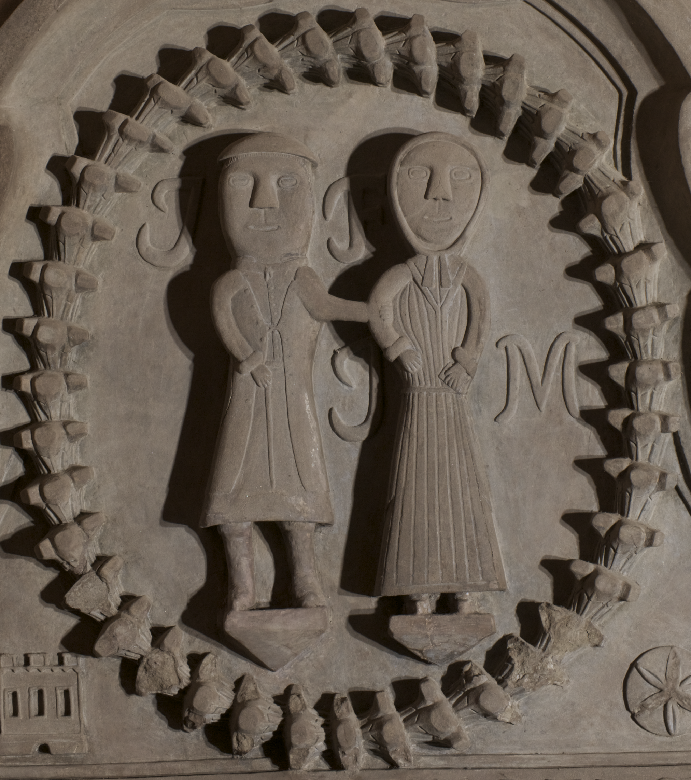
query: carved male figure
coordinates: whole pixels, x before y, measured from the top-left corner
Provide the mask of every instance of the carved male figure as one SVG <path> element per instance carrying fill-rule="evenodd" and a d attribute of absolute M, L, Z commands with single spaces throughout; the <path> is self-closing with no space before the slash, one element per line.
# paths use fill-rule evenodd
<path fill-rule="evenodd" d="M 432 613 L 439 593 L 455 593 L 463 602 L 465 592 L 505 589 L 505 577 L 494 526 L 489 486 L 465 400 L 489 331 L 489 297 L 482 278 L 462 253 L 486 198 L 487 170 L 474 150 L 458 138 L 442 133 L 430 133 L 413 138 L 402 147 L 392 165 L 388 187 L 398 224 L 417 255 L 386 272 L 375 286 L 370 299 L 370 328 L 388 359 L 398 364 L 405 382 L 390 483 L 386 530 L 380 568 L 381 595 L 407 595 L 418 614 Z"/>
<path fill-rule="evenodd" d="M 228 611 L 249 610 L 255 606 L 254 562 L 252 535 L 253 522 L 278 522 L 283 532 L 292 571 L 296 606 L 319 607 L 325 602 L 316 567 L 313 538 L 316 525 L 333 524 L 333 514 L 312 385 L 312 365 L 321 324 L 333 319 L 367 321 L 367 305 L 330 296 L 306 258 L 314 219 L 312 170 L 318 161 L 309 149 L 294 139 L 272 133 L 257 133 L 232 144 L 221 154 L 220 201 L 222 227 L 234 267 L 217 280 L 212 291 L 212 312 L 218 333 L 234 360 L 231 393 L 219 436 L 203 526 L 218 526 L 225 545 L 229 571 Z"/>

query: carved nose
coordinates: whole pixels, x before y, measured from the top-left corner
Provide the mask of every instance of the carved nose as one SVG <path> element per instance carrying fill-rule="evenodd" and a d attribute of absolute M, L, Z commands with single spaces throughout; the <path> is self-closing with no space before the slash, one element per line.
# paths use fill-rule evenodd
<path fill-rule="evenodd" d="M 435 200 L 452 200 L 451 188 L 449 174 L 447 171 L 438 171 L 433 169 L 430 176 L 425 196 L 426 199 Z"/>
<path fill-rule="evenodd" d="M 252 192 L 249 207 L 257 209 L 278 208 L 279 204 L 275 186 L 271 181 L 266 178 L 261 177 L 257 177 Z"/>

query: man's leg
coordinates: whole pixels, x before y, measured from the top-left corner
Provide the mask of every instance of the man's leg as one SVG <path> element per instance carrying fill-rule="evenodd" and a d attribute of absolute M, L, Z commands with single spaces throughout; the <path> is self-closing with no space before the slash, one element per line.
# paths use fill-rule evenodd
<path fill-rule="evenodd" d="M 315 524 L 307 522 L 282 522 L 281 526 L 285 537 L 289 561 L 293 577 L 295 600 L 300 607 L 316 607 L 325 605 L 325 598 L 318 578 L 314 549 L 314 538 Z"/>
<path fill-rule="evenodd" d="M 240 611 L 253 609 L 255 602 L 254 557 L 252 538 L 252 522 L 244 523 L 231 523 L 218 526 L 224 542 L 228 568 L 228 590 L 227 611 Z"/>

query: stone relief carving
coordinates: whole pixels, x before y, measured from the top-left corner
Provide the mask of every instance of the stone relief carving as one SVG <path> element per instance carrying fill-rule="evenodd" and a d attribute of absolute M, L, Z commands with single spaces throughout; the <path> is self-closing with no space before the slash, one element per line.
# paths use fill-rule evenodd
<path fill-rule="evenodd" d="M 438 46 L 437 56 L 439 61 L 439 74 L 441 79 L 451 87 L 459 96 L 463 113 L 471 117 L 475 116 L 480 106 L 480 93 L 486 71 L 486 66 L 479 34 L 473 30 L 467 30 L 452 42 Z"/>
<path fill-rule="evenodd" d="M 53 528 L 37 546 L 35 551 L 38 558 L 44 561 L 55 561 L 64 569 L 78 576 L 83 575 L 90 571 L 98 553 L 98 539 L 107 521 L 105 517 L 99 513 L 86 515 L 72 523 L 61 524 Z"/>
<path fill-rule="evenodd" d="M 445 695 L 433 680 L 424 679 L 416 708 L 403 719 L 388 690 L 380 691 L 360 732 L 345 693 L 332 707 L 340 760 L 345 769 L 362 765 L 362 733 L 371 753 L 400 768 L 416 763 L 413 733 L 454 750 L 465 749 L 466 736 L 457 713 L 512 723 L 519 717 L 513 695 L 568 681 L 560 662 L 571 651 L 601 644 L 603 635 L 594 622 L 638 592 L 627 573 L 639 553 L 662 542 L 662 534 L 650 525 L 657 493 L 671 488 L 674 479 L 658 465 L 675 420 L 663 407 L 666 384 L 680 376 L 679 365 L 663 358 L 665 330 L 680 310 L 657 300 L 657 276 L 665 245 L 644 231 L 642 190 L 609 166 L 610 140 L 601 132 L 590 134 L 569 124 L 570 94 L 541 92 L 527 84 L 525 62 L 519 55 L 487 65 L 478 35 L 470 30 L 450 44 L 435 44 L 420 16 L 384 37 L 368 12 L 360 8 L 346 26 L 329 37 L 309 14 L 300 14 L 294 31 L 274 46 L 252 25 L 243 29 L 243 40 L 228 62 L 196 49 L 194 69 L 176 87 L 158 76 L 146 80 L 146 93 L 131 116 L 105 111 L 106 136 L 94 162 L 73 158 L 74 195 L 69 204 L 43 209 L 53 239 L 47 260 L 27 266 L 27 277 L 40 286 L 43 310 L 19 322 L 18 332 L 29 340 L 33 370 L 14 380 L 37 420 L 56 422 L 55 427 L 32 426 L 17 438 L 44 474 L 21 496 L 28 504 L 42 508 L 57 532 L 40 544 L 37 556 L 83 578 L 91 577 L 88 598 L 67 603 L 105 622 L 93 654 L 141 659 L 138 693 L 177 693 L 189 680 L 179 633 L 174 628 L 152 646 L 147 595 L 121 605 L 117 555 L 99 562 L 98 533 L 84 509 L 83 490 L 94 475 L 69 449 L 87 429 L 69 414 L 71 394 L 86 387 L 85 376 L 72 372 L 72 350 L 90 337 L 87 330 L 75 324 L 80 294 L 96 291 L 95 277 L 83 270 L 101 242 L 115 239 L 116 228 L 102 216 L 115 194 L 136 192 L 142 183 L 132 175 L 145 152 L 170 153 L 175 146 L 163 133 L 178 119 L 203 128 L 213 124 L 212 103 L 220 98 L 238 106 L 249 104 L 252 86 L 267 84 L 289 94 L 295 87 L 295 69 L 312 68 L 330 87 L 339 84 L 342 66 L 360 68 L 379 86 L 388 85 L 397 66 L 428 96 L 437 73 L 457 91 L 464 113 L 473 116 L 483 98 L 496 114 L 496 134 L 505 138 L 519 121 L 532 127 L 531 165 L 551 154 L 562 171 L 556 194 L 563 196 L 583 186 L 590 213 L 581 223 L 583 233 L 598 238 L 611 257 L 597 272 L 597 280 L 611 286 L 624 310 L 606 325 L 621 339 L 631 360 L 612 367 L 611 375 L 626 391 L 627 408 L 612 413 L 621 428 L 627 457 L 609 460 L 604 466 L 617 480 L 617 514 L 597 513 L 592 524 L 604 539 L 595 561 L 577 561 L 571 566 L 577 582 L 568 609 L 542 604 L 543 633 L 535 646 L 513 636 L 503 673 L 493 676 L 473 664 L 452 695 Z M 311 539 L 316 524 L 329 525 L 331 509 L 316 415 L 302 429 L 287 385 L 296 381 L 306 412 L 310 412 L 312 340 L 321 322 L 336 319 L 367 321 L 364 305 L 330 296 L 304 259 L 312 228 L 311 152 L 294 139 L 258 133 L 229 147 L 225 156 L 221 216 L 234 266 L 218 283 L 213 298 L 217 329 L 235 360 L 234 393 L 224 420 L 205 523 L 219 526 L 227 551 L 230 577 L 225 629 L 268 668 L 281 668 L 326 630 L 328 624 Z M 464 432 L 453 440 L 467 459 L 474 456 L 473 433 L 462 407 L 486 338 L 487 296 L 480 275 L 460 255 L 480 210 L 485 182 L 477 153 L 457 137 L 434 133 L 417 137 L 401 150 L 391 181 L 397 219 L 417 255 L 380 280 L 370 303 L 372 328 L 388 359 L 400 361 L 408 386 L 403 431 L 409 433 L 423 397 L 441 413 L 448 401 Z M 475 551 L 491 563 L 478 577 L 431 577 L 429 551 L 418 561 L 427 574 L 399 586 L 399 564 L 382 564 L 381 591 L 411 596 L 415 614 L 393 616 L 391 631 L 424 659 L 444 664 L 495 630 L 491 615 L 473 612 L 465 593 L 504 587 L 504 575 L 489 509 L 484 509 L 485 537 Z M 280 521 L 293 567 L 297 610 L 253 610 L 252 523 Z M 403 299 L 425 301 L 427 317 L 415 323 L 430 329 L 463 289 L 471 310 L 463 343 L 446 343 L 442 354 L 414 348 L 421 331 L 401 328 Z M 209 654 L 193 673 L 185 698 L 185 730 L 217 720 L 233 704 L 233 693 Z M 290 694 L 284 737 L 292 768 L 312 768 L 323 748 L 324 732 L 299 685 Z M 278 728 L 277 714 L 267 697 L 234 752 L 250 752 Z M 551 350 L 541 380 L 522 352 L 536 403 L 549 392 Z M 458 614 L 433 614 L 437 592 L 457 593 Z M 392 482 L 392 502 L 417 482 L 415 470 Z M 308 509 L 298 516 L 275 510 L 281 502 L 299 496 Z M 291 474 L 281 473 L 279 447 L 292 445 Z M 446 617 L 455 625 L 441 651 L 435 645 Z M 231 495 L 239 484 L 256 499 L 241 507 Z M 233 706 L 263 699 L 250 685 Z M 224 452 L 224 439 L 245 440 L 243 452 Z M 433 202 L 438 218 L 415 211 L 420 200 Z M 474 502 L 489 507 L 489 487 L 483 484 Z M 241 391 L 252 414 L 232 409 Z M 577 412 L 575 390 L 565 402 L 570 413 Z M 394 620 L 408 618 L 411 625 L 394 630 Z M 468 501 L 468 490 L 457 486 L 458 501 Z M 412 445 L 396 453 L 421 456 Z M 456 182 L 468 193 L 456 202 Z M 277 637 L 287 638 L 287 648 L 276 648 Z M 275 437 L 278 425 L 290 435 Z"/>
<path fill-rule="evenodd" d="M 94 654 L 98 657 L 110 657 L 117 656 L 138 660 L 148 656 L 152 649 L 152 640 L 150 614 L 152 603 L 148 597 L 142 596 L 130 601 L 119 609 L 116 615 L 106 621 L 94 646 Z"/>
<path fill-rule="evenodd" d="M 689 715 L 691 711 L 691 697 L 688 689 L 691 682 L 691 672 L 690 668 L 691 654 L 683 648 L 666 646 L 652 649 L 640 655 L 631 666 L 625 685 L 625 695 L 627 706 L 634 720 L 639 726 L 656 735 L 675 737 L 688 733 L 691 726 Z"/>
<path fill-rule="evenodd" d="M 383 398 L 381 353 L 375 344 L 368 338 L 355 344 L 340 348 L 334 352 L 332 363 L 335 374 L 347 388 L 355 388 L 348 367 L 348 357 L 359 351 L 365 351 L 368 368 L 369 381 L 368 383 L 369 401 L 367 412 L 362 422 L 351 426 L 345 423 L 336 407 L 332 407 L 329 411 L 329 419 L 332 429 L 341 439 L 351 442 L 361 442 L 377 432 L 382 419 L 383 409 Z"/>
<path fill-rule="evenodd" d="M 412 615 L 403 621 L 391 620 L 390 629 L 396 639 L 427 659 L 446 663 L 495 631 L 491 616 L 467 611 L 466 592 L 505 589 L 505 577 L 494 526 L 489 485 L 478 453 L 479 447 L 464 401 L 480 360 L 489 325 L 489 302 L 485 283 L 463 253 L 480 214 L 488 185 L 486 168 L 473 148 L 460 139 L 440 132 L 418 136 L 403 146 L 393 163 L 389 180 L 394 212 L 406 239 L 420 254 L 386 272 L 373 289 L 370 301 L 370 328 L 389 361 L 397 361 L 405 383 L 388 503 L 379 585 L 381 596 L 409 596 Z M 458 615 L 432 615 L 440 593 L 459 595 Z"/>
<path fill-rule="evenodd" d="M 449 694 L 449 700 L 455 710 L 461 717 L 465 710 L 482 717 L 512 724 L 520 723 L 522 717 L 516 703 L 511 697 L 484 669 L 472 662 L 466 662 L 462 666 L 460 678 L 453 686 Z"/>
<path fill-rule="evenodd" d="M 341 69 L 332 40 L 319 25 L 313 16 L 307 12 L 300 12 L 295 17 L 295 24 L 292 30 L 278 41 L 275 45 L 284 62 L 291 63 L 294 67 L 321 80 L 327 85 L 333 87 L 337 86 L 341 80 Z"/>
<path fill-rule="evenodd" d="M 229 57 L 229 64 L 236 72 L 240 74 L 248 86 L 267 85 L 289 94 L 296 89 L 295 76 L 291 68 L 283 59 L 277 47 L 271 44 L 254 25 L 247 25 L 241 29 L 242 38 L 236 49 Z M 293 41 L 285 42 L 291 49 Z"/>
<path fill-rule="evenodd" d="M 386 50 L 393 65 L 398 67 L 414 85 L 422 97 L 431 97 L 436 89 L 439 68 L 436 53 L 436 45 L 433 37 L 422 15 L 416 14 L 400 29 L 385 36 Z"/>
<path fill-rule="evenodd" d="M 282 711 L 269 697 L 262 693 L 253 675 L 247 674 L 243 678 L 234 701 L 230 716 L 230 726 L 232 751 L 235 755 L 244 756 L 258 751 L 261 745 L 273 736 L 282 719 Z"/>
<path fill-rule="evenodd" d="M 117 614 L 118 609 L 123 591 L 120 575 L 125 562 L 119 555 L 110 557 L 102 557 L 94 564 L 93 569 L 82 576 L 65 594 L 65 604 L 68 608 L 76 610 L 101 622 Z"/>
<path fill-rule="evenodd" d="M 86 754 L 87 748 L 83 703 L 84 659 L 67 653 L 56 655 L 33 653 L 25 656 L 1 655 L 0 661 L 0 755 L 5 757 L 31 755 L 43 744 L 52 755 Z"/>
<path fill-rule="evenodd" d="M 347 694 L 336 694 L 333 701 L 331 717 L 331 730 L 333 749 L 337 756 L 338 763 L 342 769 L 356 771 L 362 769 L 364 758 L 364 749 L 363 738 L 358 719 L 353 709 L 352 704 Z"/>
<path fill-rule="evenodd" d="M 204 656 L 192 675 L 191 682 L 185 694 L 184 700 L 183 729 L 187 732 L 191 732 L 207 724 L 218 721 L 224 712 L 228 710 L 234 699 L 232 687 L 224 679 L 218 668 L 218 659 L 214 654 L 209 653 Z"/>
<path fill-rule="evenodd" d="M 18 321 L 17 333 L 28 340 L 38 367 L 53 371 L 68 369 L 71 365 L 73 359 L 72 352 L 73 348 L 89 340 L 90 335 L 86 329 L 63 321 L 45 317 L 25 318 Z"/>
<path fill-rule="evenodd" d="M 363 728 L 365 739 L 371 751 L 382 758 L 393 767 L 403 768 L 410 767 L 413 762 L 412 749 L 409 736 L 403 723 L 401 716 L 395 707 L 393 697 L 390 690 L 386 689 L 376 693 L 372 707 L 364 721 Z"/>
<path fill-rule="evenodd" d="M 188 261 L 193 255 L 193 233 L 198 213 L 203 182 L 200 177 L 186 177 L 182 179 L 164 179 L 158 182 L 152 190 L 151 197 L 153 203 L 159 211 L 165 214 L 170 213 L 166 197 L 171 193 L 181 192 L 184 188 L 189 190 L 189 197 L 185 213 L 181 215 L 181 224 L 177 225 L 178 234 L 172 247 L 166 250 L 160 249 L 152 245 L 150 223 L 146 222 L 140 227 L 136 241 L 137 249 L 142 259 L 154 266 L 166 268 L 179 266 Z"/>
<path fill-rule="evenodd" d="M 220 187 L 223 232 L 234 260 L 234 268 L 216 282 L 212 296 L 214 322 L 221 338 L 236 362 L 231 398 L 220 433 L 203 527 L 218 526 L 226 548 L 229 571 L 229 589 L 224 630 L 271 668 L 283 666 L 293 653 L 276 660 L 277 647 L 266 656 L 263 649 L 269 650 L 265 635 L 275 616 L 282 646 L 297 653 L 326 629 L 325 603 L 314 553 L 314 526 L 333 523 L 326 470 L 312 388 L 312 362 L 321 323 L 334 319 L 367 321 L 366 304 L 344 301 L 328 294 L 306 259 L 314 215 L 311 167 L 318 165 L 315 156 L 299 142 L 277 134 L 259 133 L 230 145 L 221 156 L 224 167 Z M 265 610 L 253 616 L 239 614 L 255 607 L 252 523 L 278 521 L 283 532 L 293 575 L 293 593 L 296 607 L 320 610 L 320 614 L 307 619 L 283 609 L 273 616 Z M 290 634 L 298 644 L 290 648 Z"/>
<path fill-rule="evenodd" d="M 386 42 L 370 13 L 366 8 L 357 8 L 348 23 L 330 35 L 334 48 L 346 68 L 362 71 L 377 86 L 388 86 L 392 80 L 394 68 L 386 49 Z"/>
<path fill-rule="evenodd" d="M 321 724 L 321 720 L 315 710 L 307 704 L 302 687 L 298 684 L 292 684 L 290 688 L 286 715 L 283 728 L 283 734 L 288 754 L 290 770 L 303 770 L 313 768 L 320 761 L 322 753 L 325 749 L 325 734 Z"/>
<path fill-rule="evenodd" d="M 345 202 L 347 214 L 349 242 L 347 247 L 342 247 L 331 235 L 327 240 L 327 247 L 329 252 L 335 259 L 344 264 L 359 262 L 368 259 L 371 255 L 372 247 L 368 245 L 364 230 L 355 208 L 351 185 L 351 177 L 344 177 L 332 183 L 325 193 L 323 201 L 323 216 L 328 221 L 334 220 L 339 202 Z"/>
<path fill-rule="evenodd" d="M 404 716 L 404 721 L 408 724 L 412 732 L 424 735 L 423 739 L 432 738 L 433 743 L 461 752 L 470 746 L 470 740 L 463 726 L 459 720 L 450 702 L 443 693 L 438 682 L 432 678 L 424 678 L 420 683 L 419 697 L 412 708 L 412 712 Z"/>
<path fill-rule="evenodd" d="M 71 372 L 45 371 L 39 371 L 19 375 L 15 378 L 13 387 L 26 401 L 32 417 L 37 420 L 51 420 L 70 419 L 72 415 L 72 395 L 86 388 L 88 384 L 87 377 L 81 374 Z"/>
<path fill-rule="evenodd" d="M 84 466 L 71 466 L 63 471 L 38 478 L 22 490 L 21 497 L 25 503 L 43 509 L 50 523 L 54 525 L 72 522 L 82 513 L 84 501 L 84 491 L 86 487 L 94 478 L 94 472 L 92 468 Z"/>
<path fill-rule="evenodd" d="M 497 343 L 497 349 L 505 348 L 507 368 L 507 398 L 505 407 L 495 418 L 495 422 L 507 422 L 514 418 L 518 408 L 521 379 L 521 361 L 525 367 L 533 397 L 539 410 L 543 411 L 549 397 L 560 362 L 562 359 L 562 391 L 565 406 L 571 416 L 577 420 L 580 416 L 576 388 L 576 372 L 577 368 L 576 347 L 580 339 L 577 333 L 562 333 L 555 338 L 548 351 L 541 376 L 534 350 L 526 338 L 518 334 L 513 334 L 502 337 Z"/>
<path fill-rule="evenodd" d="M 152 649 L 141 661 L 138 668 L 136 683 L 136 693 L 140 696 L 156 693 L 173 696 L 190 683 L 190 674 L 185 649 L 184 635 L 180 627 L 174 626 L 165 631 L 153 644 Z"/>

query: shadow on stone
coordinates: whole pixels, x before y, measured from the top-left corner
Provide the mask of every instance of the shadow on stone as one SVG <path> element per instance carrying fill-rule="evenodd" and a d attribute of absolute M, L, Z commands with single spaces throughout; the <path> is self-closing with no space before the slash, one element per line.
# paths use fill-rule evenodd
<path fill-rule="evenodd" d="M 582 472 L 589 477 L 592 486 L 597 493 L 598 505 L 603 512 L 615 511 L 615 480 L 604 469 L 603 465 L 604 461 L 604 457 L 596 458 L 579 458 L 574 460 L 574 469 Z"/>
<path fill-rule="evenodd" d="M 90 110 L 78 110 L 73 115 L 78 137 L 78 141 L 75 150 L 75 155 L 93 159 L 97 153 L 105 134 L 105 130 L 102 119 L 102 112 Z"/>
<path fill-rule="evenodd" d="M 540 602 L 529 600 L 520 600 L 516 607 L 516 616 L 519 622 L 520 627 L 519 636 L 527 642 L 534 644 L 538 639 L 542 631 L 542 624 L 539 613 Z"/>
<path fill-rule="evenodd" d="M 183 717 L 182 696 L 176 696 L 174 697 L 158 693 L 160 694 L 155 694 L 156 709 L 165 720 L 167 727 L 178 731 L 182 731 Z"/>
<path fill-rule="evenodd" d="M 551 576 L 553 583 L 553 596 L 552 601 L 555 605 L 562 606 L 567 606 L 572 593 L 574 579 L 569 568 L 570 560 L 547 556 L 543 558 L 540 563 L 540 568 Z"/>
<path fill-rule="evenodd" d="M 109 109 L 128 115 L 137 104 L 137 103 L 145 91 L 145 87 L 144 78 L 140 75 L 127 72 L 123 72 L 114 78 L 114 93 L 110 104 Z"/>
<path fill-rule="evenodd" d="M 353 489 L 353 501 L 345 549 L 340 586 L 350 592 L 365 595 L 375 594 L 377 568 L 380 553 L 391 450 L 387 443 L 394 437 L 398 408 L 398 375 L 391 365 L 384 365 L 384 376 L 379 391 L 384 393 L 384 414 L 379 431 L 361 447 Z M 387 269 L 411 255 L 411 251 L 401 237 L 391 214 L 384 185 L 386 173 L 397 151 L 412 136 L 402 133 L 385 133 L 365 140 L 355 150 L 348 161 L 347 174 L 353 178 L 354 187 L 363 188 L 353 199 L 368 242 L 374 249 L 371 258 L 343 269 L 330 289 L 330 293 L 350 300 L 366 300 L 374 284 Z M 343 344 L 351 344 L 369 335 L 366 326 L 356 323 L 334 323 L 333 329 Z"/>
<path fill-rule="evenodd" d="M 207 38 L 206 47 L 211 53 L 220 58 L 226 59 L 231 52 L 235 49 L 241 38 L 239 27 L 223 24 L 219 24 L 207 30 Z"/>
<path fill-rule="evenodd" d="M 574 530 L 578 537 L 579 543 L 579 557 L 583 560 L 593 560 L 600 537 L 592 526 L 593 512 L 567 512 L 562 517 L 562 523 Z"/>
<path fill-rule="evenodd" d="M 269 42 L 273 43 L 292 30 L 295 23 L 295 15 L 272 11 L 270 11 L 261 16 L 256 24 L 262 34 L 266 37 Z"/>
<path fill-rule="evenodd" d="M 169 46 L 160 48 L 157 57 L 159 65 L 157 73 L 171 83 L 176 84 L 186 72 L 192 63 L 192 54 L 190 50 L 173 46 Z"/>
<path fill-rule="evenodd" d="M 170 279 L 167 291 L 168 322 L 175 337 L 192 355 L 192 370 L 187 403 L 162 515 L 163 522 L 188 526 L 197 532 L 206 557 L 206 580 L 201 589 L 191 597 L 182 615 L 183 622 L 196 631 L 211 638 L 220 638 L 219 618 L 224 606 L 227 575 L 223 545 L 216 529 L 198 530 L 217 437 L 223 413 L 230 358 L 215 332 L 209 303 L 212 284 L 229 266 L 230 260 L 224 245 L 218 218 L 217 159 L 222 149 L 240 136 L 233 134 L 206 139 L 186 150 L 180 176 L 204 176 L 206 182 L 195 239 L 195 257 L 191 263 Z"/>
<path fill-rule="evenodd" d="M 385 599 L 380 599 L 375 612 L 351 613 L 348 618 L 349 627 L 372 644 L 383 647 L 388 651 L 420 662 L 420 658 L 398 642 L 388 632 L 388 622 L 392 614 L 403 611 L 402 605 L 397 605 L 398 599 Z"/>

